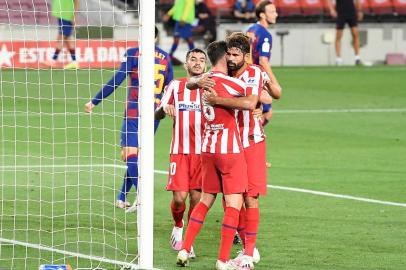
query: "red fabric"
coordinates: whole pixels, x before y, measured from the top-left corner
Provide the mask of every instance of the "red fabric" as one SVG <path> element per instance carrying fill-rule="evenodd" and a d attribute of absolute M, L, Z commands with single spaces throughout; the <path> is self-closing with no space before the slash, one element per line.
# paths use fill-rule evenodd
<path fill-rule="evenodd" d="M 207 193 L 222 193 L 226 195 L 231 194 L 244 193 L 247 189 L 248 180 L 247 175 L 247 167 L 244 155 L 244 153 L 232 154 L 216 154 L 202 153 L 202 190 Z"/>
<path fill-rule="evenodd" d="M 278 14 L 281 16 L 301 15 L 302 12 L 299 0 L 276 0 L 275 2 Z"/>
<path fill-rule="evenodd" d="M 235 208 L 231 207 L 226 207 L 226 208 L 223 220 L 221 232 L 221 240 L 218 259 L 224 262 L 228 261 L 230 258 L 230 253 L 233 243 L 234 236 L 238 225 L 239 214 L 239 210 Z"/>
<path fill-rule="evenodd" d="M 256 243 L 258 228 L 259 224 L 260 214 L 259 208 L 247 208 L 246 211 L 245 219 L 246 223 L 245 246 L 244 254 L 245 254 L 252 257 L 253 253 Z"/>
<path fill-rule="evenodd" d="M 201 165 L 201 159 L 200 155 L 194 154 L 184 155 L 186 154 L 170 154 L 170 161 L 169 172 L 168 177 L 167 190 L 174 191 L 181 191 L 188 192 L 193 189 L 197 190 L 201 189 L 202 182 Z"/>
<path fill-rule="evenodd" d="M 185 237 L 183 244 L 182 249 L 184 249 L 188 252 L 190 252 L 192 246 L 194 241 L 200 230 L 203 225 L 205 217 L 206 217 L 208 211 L 208 207 L 203 203 L 199 202 L 195 207 L 192 212 L 186 232 Z"/>
<path fill-rule="evenodd" d="M 406 15 L 406 0 L 393 0 L 393 3 L 395 12 L 396 12 L 400 15 Z"/>
<path fill-rule="evenodd" d="M 323 4 L 322 0 L 300 0 L 300 3 L 303 10 L 303 14 L 306 15 L 314 15 L 321 14 L 323 11 Z"/>
<path fill-rule="evenodd" d="M 267 191 L 266 153 L 266 142 L 262 141 L 246 148 L 244 150 L 245 159 L 247 164 L 248 185 L 248 189 L 246 195 L 251 196 L 266 195 Z"/>

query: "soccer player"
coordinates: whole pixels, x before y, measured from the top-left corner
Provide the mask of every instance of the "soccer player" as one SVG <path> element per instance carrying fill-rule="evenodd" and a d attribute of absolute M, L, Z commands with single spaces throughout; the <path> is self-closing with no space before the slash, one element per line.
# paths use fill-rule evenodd
<path fill-rule="evenodd" d="M 192 35 L 192 24 L 195 19 L 195 0 L 176 0 L 173 6 L 164 17 L 164 21 L 168 21 L 171 16 L 175 22 L 174 37 L 173 43 L 169 53 L 174 65 L 181 63 L 173 56 L 179 44 L 180 38 L 186 39 L 190 51 L 194 48 L 194 43 Z"/>
<path fill-rule="evenodd" d="M 177 256 L 177 265 L 186 266 L 189 261 L 189 254 L 194 240 L 203 225 L 206 214 L 213 204 L 218 193 L 222 192 L 225 198 L 226 206 L 222 224 L 220 246 L 216 269 L 221 270 L 238 269 L 230 258 L 230 253 L 234 236 L 238 223 L 239 212 L 243 201 L 242 193 L 246 191 L 247 185 L 247 176 L 246 165 L 234 110 L 218 106 L 210 106 L 203 101 L 203 119 L 204 129 L 202 141 L 202 194 L 201 199 L 192 212 L 183 245 Z M 211 77 L 216 83 L 214 87 L 219 96 L 243 96 L 245 92 L 245 86 L 243 82 L 237 79 L 227 76 L 226 43 L 222 41 L 217 41 L 209 44 L 207 51 L 208 56 L 212 65 Z"/>
<path fill-rule="evenodd" d="M 348 23 L 351 31 L 352 39 L 352 43 L 355 55 L 355 65 L 362 65 L 361 59 L 359 54 L 360 48 L 358 22 L 362 20 L 363 16 L 362 5 L 360 0 L 355 0 L 355 5 L 353 0 L 336 0 L 336 9 L 334 9 L 332 2 L 330 0 L 327 1 L 331 16 L 336 19 L 336 37 L 335 41 L 336 59 L 336 65 L 342 65 L 341 50 L 341 42 L 343 34 L 343 30 L 346 23 Z"/>
<path fill-rule="evenodd" d="M 243 81 L 246 85 L 246 93 L 245 97 L 230 98 L 217 96 L 213 95 L 213 93 L 204 95 L 204 99 L 210 104 L 216 106 L 223 106 L 228 108 L 241 109 L 238 113 L 238 121 L 241 139 L 244 149 L 244 153 L 247 165 L 248 183 L 248 190 L 244 195 L 245 208 L 241 207 L 238 229 L 244 244 L 244 252 L 240 254 L 235 262 L 245 269 L 254 269 L 253 263 L 259 261 L 259 254 L 255 247 L 260 215 L 258 199 L 260 195 L 265 195 L 267 190 L 266 186 L 267 182 L 265 162 L 266 162 L 266 145 L 265 136 L 261 121 L 253 115 L 252 110 L 260 106 L 260 102 L 269 102 L 264 95 L 260 100 L 260 94 L 263 89 L 263 71 L 261 67 L 253 64 L 248 64 L 250 48 L 249 37 L 241 33 L 234 33 L 226 38 L 228 50 L 227 55 L 227 62 L 228 68 L 232 75 Z M 254 249 L 256 254 L 254 261 Z"/>
<path fill-rule="evenodd" d="M 125 199 L 133 184 L 137 189 L 138 179 L 138 90 L 139 92 L 138 66 L 139 48 L 129 48 L 126 53 L 126 61 L 122 62 L 120 68 L 111 79 L 96 95 L 92 100 L 85 104 L 85 111 L 89 113 L 92 112 L 93 108 L 115 91 L 116 88 L 125 80 L 127 76 L 130 76 L 128 91 L 128 97 L 121 132 L 121 145 L 122 149 L 121 154 L 122 159 L 127 165 L 127 169 L 121 190 L 118 195 L 116 205 L 119 208 L 125 208 L 130 207 L 130 203 Z M 169 56 L 165 51 L 155 46 L 155 87 L 154 91 L 156 104 L 160 103 L 160 99 L 162 95 L 162 91 L 167 84 L 173 79 L 173 71 Z M 155 120 L 155 132 L 158 126 L 159 121 Z M 155 39 L 158 35 L 158 30 L 155 26 Z"/>
<path fill-rule="evenodd" d="M 56 61 L 60 53 L 64 47 L 69 51 L 71 56 L 72 62 L 64 66 L 65 69 L 75 69 L 79 68 L 79 64 L 76 60 L 76 56 L 74 43 L 71 38 L 75 24 L 75 14 L 79 7 L 79 0 L 53 0 L 52 11 L 53 16 L 57 18 L 58 22 L 58 27 L 59 31 L 57 37 L 57 45 L 51 61 L 44 62 L 45 64 L 51 67 L 56 67 L 57 63 Z"/>
<path fill-rule="evenodd" d="M 170 151 L 170 163 L 167 187 L 167 190 L 172 191 L 173 195 L 171 203 L 171 211 L 174 222 L 174 225 L 171 236 L 171 245 L 173 249 L 179 251 L 182 246 L 183 227 L 184 227 L 183 217 L 186 207 L 186 199 L 190 194 L 190 201 L 188 215 L 188 220 L 193 209 L 200 199 L 201 191 L 201 137 L 202 129 L 201 98 L 199 90 L 190 91 L 186 86 L 187 78 L 179 78 L 170 82 L 164 94 L 160 105 L 155 114 L 155 119 L 162 119 L 166 112 L 169 116 L 173 116 L 173 126 L 172 139 Z M 205 51 L 195 48 L 187 53 L 185 67 L 187 71 L 187 77 L 198 76 L 205 72 L 207 59 Z"/>
<path fill-rule="evenodd" d="M 282 90 L 271 68 L 270 63 L 272 44 L 272 36 L 267 29 L 272 24 L 276 23 L 277 14 L 275 5 L 270 0 L 263 0 L 257 4 L 255 12 L 258 22 L 250 26 L 246 33 L 250 37 L 251 51 L 251 62 L 254 64 L 260 65 L 264 70 L 270 79 L 271 96 L 276 99 L 280 99 Z M 271 104 L 263 104 L 263 124 L 266 125 L 269 121 L 272 115 L 272 108 Z M 267 167 L 271 167 L 271 163 L 266 162 Z"/>

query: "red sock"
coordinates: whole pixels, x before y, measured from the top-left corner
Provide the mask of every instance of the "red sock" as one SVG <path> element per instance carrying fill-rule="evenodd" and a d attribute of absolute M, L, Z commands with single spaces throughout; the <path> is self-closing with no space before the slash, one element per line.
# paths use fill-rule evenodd
<path fill-rule="evenodd" d="M 188 226 L 186 231 L 185 238 L 183 244 L 182 249 L 184 249 L 188 252 L 190 252 L 193 242 L 200 230 L 203 225 L 205 217 L 208 211 L 208 208 L 204 203 L 200 202 L 194 207 L 194 210 L 192 211 Z"/>
<path fill-rule="evenodd" d="M 188 222 L 189 222 L 191 215 L 192 212 L 194 208 L 194 206 L 190 205 L 189 204 L 188 217 Z"/>
<path fill-rule="evenodd" d="M 254 249 L 255 248 L 258 229 L 259 224 L 260 214 L 259 208 L 247 208 L 246 211 L 246 215 L 245 222 L 246 220 L 245 241 L 245 248 L 244 253 L 247 255 L 252 257 Z"/>
<path fill-rule="evenodd" d="M 244 206 L 242 206 L 242 207 L 239 214 L 239 223 L 237 229 L 237 231 L 241 239 L 243 245 L 245 248 L 245 238 L 246 222 L 245 220 L 246 210 Z"/>
<path fill-rule="evenodd" d="M 171 206 L 171 211 L 175 224 L 176 227 L 183 227 L 183 223 L 182 221 L 183 217 L 186 207 L 186 206 L 184 203 L 179 209 L 175 209 L 174 202 L 172 199 L 171 203 L 170 208 Z"/>
<path fill-rule="evenodd" d="M 223 220 L 221 232 L 221 240 L 219 254 L 218 259 L 224 262 L 228 261 L 230 257 L 230 253 L 233 243 L 234 236 L 238 225 L 239 214 L 239 210 L 235 208 L 231 207 L 226 207 Z"/>

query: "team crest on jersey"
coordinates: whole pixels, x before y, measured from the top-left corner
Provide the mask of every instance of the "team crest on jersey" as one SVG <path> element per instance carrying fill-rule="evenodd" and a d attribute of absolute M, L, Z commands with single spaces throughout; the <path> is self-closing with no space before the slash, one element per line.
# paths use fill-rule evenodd
<path fill-rule="evenodd" d="M 179 102 L 179 111 L 190 111 L 201 112 L 201 108 L 199 103 L 193 102 Z"/>

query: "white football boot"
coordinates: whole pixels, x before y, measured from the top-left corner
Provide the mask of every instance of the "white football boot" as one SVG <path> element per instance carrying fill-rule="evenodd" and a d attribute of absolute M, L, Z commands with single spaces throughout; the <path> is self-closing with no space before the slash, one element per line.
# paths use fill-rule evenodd
<path fill-rule="evenodd" d="M 178 251 L 181 250 L 183 242 L 182 238 L 183 236 L 183 227 L 178 227 L 174 226 L 172 231 L 170 240 L 171 246 L 174 250 Z M 182 224 L 184 224 L 184 223 L 182 219 Z"/>

